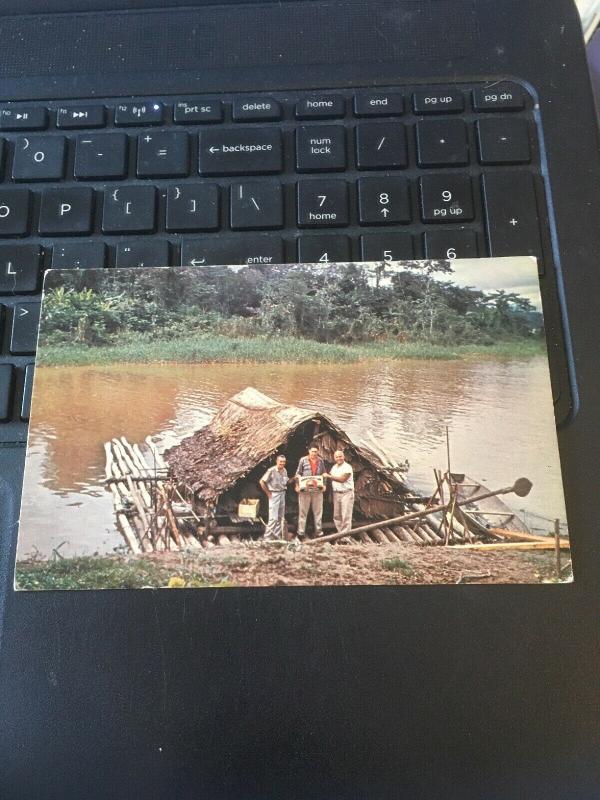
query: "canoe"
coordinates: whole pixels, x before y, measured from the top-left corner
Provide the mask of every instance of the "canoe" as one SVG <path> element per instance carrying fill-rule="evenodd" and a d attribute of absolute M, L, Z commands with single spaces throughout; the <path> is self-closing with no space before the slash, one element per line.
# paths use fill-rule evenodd
<path fill-rule="evenodd" d="M 485 535 L 493 528 L 503 529 L 509 531 L 531 533 L 529 527 L 519 515 L 508 507 L 499 496 L 493 496 L 483 500 L 461 506 L 461 510 L 467 521 L 470 529 L 475 533 Z M 452 478 L 457 490 L 457 501 L 462 502 L 489 491 L 485 485 L 463 474 L 452 473 Z"/>

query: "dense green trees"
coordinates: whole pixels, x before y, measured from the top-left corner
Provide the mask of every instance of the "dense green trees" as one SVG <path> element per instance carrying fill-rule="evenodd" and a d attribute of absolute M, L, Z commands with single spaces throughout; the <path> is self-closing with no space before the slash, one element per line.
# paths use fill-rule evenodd
<path fill-rule="evenodd" d="M 49 275 L 41 335 L 43 344 L 74 343 L 97 345 L 120 341 L 128 337 L 173 337 L 212 333 L 235 335 L 283 335 L 346 344 L 388 340 L 440 343 L 455 345 L 468 343 L 489 344 L 508 339 L 540 337 L 542 317 L 525 297 L 501 290 L 485 293 L 476 289 L 455 286 L 447 264 L 432 262 L 390 273 L 352 264 L 334 265 L 320 270 L 312 267 L 246 267 L 234 271 L 227 268 L 83 271 Z"/>

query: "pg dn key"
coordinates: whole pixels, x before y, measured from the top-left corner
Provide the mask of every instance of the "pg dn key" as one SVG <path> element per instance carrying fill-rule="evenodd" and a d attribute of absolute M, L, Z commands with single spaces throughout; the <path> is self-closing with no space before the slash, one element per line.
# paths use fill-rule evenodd
<path fill-rule="evenodd" d="M 446 223 L 468 221 L 474 219 L 473 196 L 471 182 L 469 175 L 431 175 L 420 178 L 420 192 L 422 221 L 428 223 Z"/>

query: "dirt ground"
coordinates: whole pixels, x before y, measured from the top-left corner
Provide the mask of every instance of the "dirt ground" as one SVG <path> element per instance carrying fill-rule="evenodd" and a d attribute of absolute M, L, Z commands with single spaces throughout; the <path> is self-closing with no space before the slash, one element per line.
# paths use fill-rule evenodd
<path fill-rule="evenodd" d="M 421 547 L 411 544 L 383 544 L 370 546 L 351 544 L 322 545 L 254 542 L 248 545 L 234 545 L 184 553 L 161 553 L 145 557 L 156 561 L 163 568 L 171 568 L 173 575 L 180 575 L 187 585 L 194 585 L 194 579 L 237 586 L 358 585 L 362 584 L 385 585 L 409 584 L 504 583 L 536 583 L 555 578 L 555 561 L 553 551 L 522 552 L 489 552 L 461 551 L 453 547 Z"/>

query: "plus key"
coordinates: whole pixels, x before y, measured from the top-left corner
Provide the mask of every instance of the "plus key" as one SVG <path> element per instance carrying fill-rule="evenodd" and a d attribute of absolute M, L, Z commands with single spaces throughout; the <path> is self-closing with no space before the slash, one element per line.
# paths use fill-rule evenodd
<path fill-rule="evenodd" d="M 484 206 L 490 257 L 528 255 L 536 257 L 541 270 L 542 250 L 539 229 L 539 224 L 533 178 L 529 173 L 486 173 L 482 179 Z"/>

